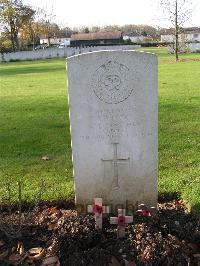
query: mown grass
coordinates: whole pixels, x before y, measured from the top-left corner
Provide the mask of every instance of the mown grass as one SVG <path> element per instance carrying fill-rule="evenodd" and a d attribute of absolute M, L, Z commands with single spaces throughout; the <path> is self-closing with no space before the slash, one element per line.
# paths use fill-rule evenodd
<path fill-rule="evenodd" d="M 23 178 L 23 198 L 30 201 L 37 193 L 38 185 L 44 178 L 46 185 L 44 199 L 51 199 L 63 197 L 69 197 L 73 192 L 73 186 L 70 139 L 67 99 L 65 61 L 63 60 L 44 60 L 46 61 L 21 62 L 5 64 L 1 65 L 1 92 L 0 96 L 1 100 L 0 125 L 1 180 L 5 181 L 10 179 L 15 180 L 19 178 Z M 46 162 L 40 159 L 45 155 L 49 156 L 50 160 Z"/>
<path fill-rule="evenodd" d="M 200 123 L 200 61 L 197 62 L 163 63 L 159 65 L 159 157 L 160 161 L 159 168 L 159 191 L 178 191 L 182 196 L 186 200 L 195 208 L 200 210 Z"/>
<path fill-rule="evenodd" d="M 0 190 L 2 199 L 5 200 L 6 192 L 4 184 L 10 183 L 12 187 L 12 195 L 15 199 L 17 194 L 16 180 L 20 177 L 23 181 L 23 200 L 32 201 L 37 194 L 40 186 L 41 180 L 45 180 L 45 191 L 41 198 L 48 200 L 71 197 L 74 193 L 73 188 L 71 153 L 66 84 L 65 59 L 60 59 L 27 62 L 19 62 L 0 65 L 1 86 L 0 91 L 0 176 L 2 186 Z M 177 192 L 196 209 L 200 211 L 200 177 L 199 173 L 200 143 L 199 138 L 200 128 L 199 124 L 200 110 L 200 61 L 192 62 L 159 62 L 159 191 L 166 193 Z M 165 49 L 151 49 L 144 50 L 158 53 L 159 57 L 171 58 L 173 56 L 167 54 Z M 200 58 L 199 54 L 182 55 L 195 59 Z M 51 159 L 47 161 L 40 160 L 45 154 Z"/>

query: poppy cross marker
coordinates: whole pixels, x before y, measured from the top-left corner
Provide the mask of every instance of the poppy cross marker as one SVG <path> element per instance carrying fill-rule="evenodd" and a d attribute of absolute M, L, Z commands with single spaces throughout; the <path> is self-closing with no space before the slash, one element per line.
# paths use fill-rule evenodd
<path fill-rule="evenodd" d="M 144 204 L 140 204 L 138 207 L 137 213 L 138 215 L 148 217 L 155 216 L 157 211 L 155 207 L 151 207 L 149 208 Z"/>
<path fill-rule="evenodd" d="M 116 224 L 117 226 L 117 230 L 118 238 L 122 238 L 125 237 L 125 230 L 126 224 L 132 223 L 133 221 L 133 216 L 125 216 L 125 214 L 126 210 L 124 209 L 118 209 L 118 217 L 110 217 L 110 223 L 112 224 Z"/>
<path fill-rule="evenodd" d="M 102 229 L 102 220 L 103 214 L 108 214 L 110 212 L 109 207 L 110 206 L 102 206 L 102 198 L 95 198 L 94 200 L 94 204 L 92 205 L 88 205 L 87 208 L 88 213 L 94 213 L 96 225 L 97 230 L 98 229 Z"/>

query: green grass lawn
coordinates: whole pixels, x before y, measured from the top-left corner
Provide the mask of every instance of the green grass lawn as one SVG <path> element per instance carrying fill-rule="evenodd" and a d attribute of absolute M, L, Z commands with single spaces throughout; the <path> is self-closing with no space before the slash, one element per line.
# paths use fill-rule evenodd
<path fill-rule="evenodd" d="M 27 62 L 21 62 L 4 64 L 0 66 L 1 79 L 0 104 L 0 132 L 1 180 L 7 181 L 11 179 L 23 178 L 23 195 L 24 199 L 33 199 L 38 192 L 38 185 L 45 179 L 45 194 L 42 196 L 46 199 L 50 199 L 62 197 L 69 197 L 73 192 L 73 186 L 70 139 L 67 99 L 66 80 L 65 62 L 63 58 L 62 60 L 51 60 Z M 49 161 L 42 161 L 41 156 L 48 155 L 50 159 Z M 12 180 L 13 190 L 16 185 Z"/>
<path fill-rule="evenodd" d="M 41 199 L 49 199 L 68 198 L 74 195 L 73 186 L 69 124 L 67 99 L 65 61 L 64 59 L 53 59 L 28 62 L 9 63 L 0 65 L 0 148 L 0 180 L 2 184 L 0 188 L 0 195 L 3 201 L 8 195 L 5 188 L 11 186 L 13 199 L 17 197 L 17 189 L 16 180 L 22 179 L 23 183 L 22 190 L 22 200 L 34 200 L 41 192 L 40 185 L 43 181 L 46 185 Z M 200 116 L 200 61 L 175 63 L 171 62 L 159 62 L 159 192 L 177 192 L 196 209 L 200 211 L 200 169 L 199 165 L 200 151 L 200 128 L 199 124 Z M 158 49 L 153 48 L 144 50 L 158 53 L 159 57 L 173 58 L 167 54 L 165 49 Z M 189 54 L 182 57 L 200 59 L 200 54 Z M 47 161 L 40 160 L 45 154 L 51 159 Z"/>

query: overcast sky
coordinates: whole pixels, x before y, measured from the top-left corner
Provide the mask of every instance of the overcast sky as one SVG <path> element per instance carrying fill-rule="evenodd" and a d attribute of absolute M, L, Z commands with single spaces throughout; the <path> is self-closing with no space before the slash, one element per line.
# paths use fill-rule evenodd
<path fill-rule="evenodd" d="M 116 24 L 116 25 L 131 24 L 147 24 L 155 26 L 161 25 L 162 26 L 168 26 L 166 21 L 163 19 L 160 21 L 159 19 L 164 17 L 159 7 L 159 0 L 97 0 L 30 0 L 22 1 L 35 7 L 40 7 L 46 9 L 50 14 L 52 9 L 55 16 L 55 21 L 61 26 L 68 26 L 72 27 L 83 26 Z M 195 7 L 192 17 L 186 24 L 186 26 L 200 26 L 200 0 L 192 0 Z"/>

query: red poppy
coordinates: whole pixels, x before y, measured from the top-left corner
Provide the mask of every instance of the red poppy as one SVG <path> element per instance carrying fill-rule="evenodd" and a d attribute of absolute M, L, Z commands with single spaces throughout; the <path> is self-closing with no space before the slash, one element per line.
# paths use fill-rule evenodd
<path fill-rule="evenodd" d="M 119 216 L 118 219 L 118 226 L 125 226 L 125 216 Z"/>
<path fill-rule="evenodd" d="M 151 214 L 149 210 L 138 210 L 137 213 L 142 216 L 148 217 L 152 215 Z"/>
<path fill-rule="evenodd" d="M 95 213 L 102 214 L 103 212 L 103 207 L 95 204 L 93 206 L 93 213 L 94 213 L 97 214 Z"/>

